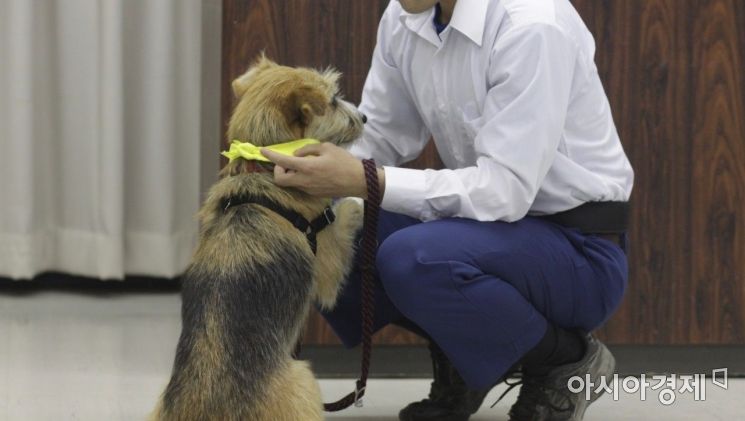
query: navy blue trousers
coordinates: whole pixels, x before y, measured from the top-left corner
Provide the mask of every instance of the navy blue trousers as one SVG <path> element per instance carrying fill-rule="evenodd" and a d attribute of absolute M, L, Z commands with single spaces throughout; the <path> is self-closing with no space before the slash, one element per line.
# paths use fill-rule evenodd
<path fill-rule="evenodd" d="M 493 385 L 544 336 L 549 321 L 562 328 L 591 332 L 609 318 L 621 301 L 628 279 L 627 260 L 622 248 L 610 241 L 532 217 L 513 223 L 476 221 L 467 219 L 451 218 L 423 223 L 407 216 L 381 211 L 379 222 L 377 265 L 379 279 L 375 290 L 376 306 L 375 329 L 379 329 L 390 323 L 414 323 L 439 345 L 470 387 L 478 390 Z M 340 296 L 336 307 L 323 315 L 346 346 L 351 347 L 360 343 L 360 273 L 355 268 Z"/>

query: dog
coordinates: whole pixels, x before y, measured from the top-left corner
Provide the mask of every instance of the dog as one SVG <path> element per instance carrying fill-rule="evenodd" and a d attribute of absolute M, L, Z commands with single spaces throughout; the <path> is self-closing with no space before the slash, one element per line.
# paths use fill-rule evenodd
<path fill-rule="evenodd" d="M 171 378 L 150 419 L 160 421 L 311 421 L 323 419 L 322 400 L 318 384 L 308 364 L 291 358 L 312 302 L 331 309 L 352 264 L 356 235 L 362 224 L 362 206 L 350 199 L 341 200 L 334 208 L 335 220 L 312 239 L 293 225 L 283 213 L 294 213 L 309 221 L 322 217 L 332 200 L 313 197 L 295 189 L 280 188 L 274 184 L 272 171 L 261 171 L 255 161 L 234 159 L 221 171 L 219 180 L 211 189 L 198 214 L 200 229 L 198 247 L 182 279 L 182 331 L 178 343 Z M 340 145 L 353 141 L 361 135 L 364 116 L 351 104 L 341 99 L 337 90 L 339 74 L 333 70 L 319 71 L 278 65 L 262 55 L 232 86 L 237 102 L 228 126 L 228 138 L 265 146 L 301 138 L 311 138 Z"/>

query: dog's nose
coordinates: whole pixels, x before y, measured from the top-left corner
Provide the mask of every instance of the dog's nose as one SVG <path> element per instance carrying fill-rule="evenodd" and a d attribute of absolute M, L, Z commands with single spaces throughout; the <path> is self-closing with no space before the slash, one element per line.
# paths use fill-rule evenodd
<path fill-rule="evenodd" d="M 367 122 L 367 118 L 365 114 L 361 113 L 360 112 L 362 123 L 363 121 L 363 124 Z"/>

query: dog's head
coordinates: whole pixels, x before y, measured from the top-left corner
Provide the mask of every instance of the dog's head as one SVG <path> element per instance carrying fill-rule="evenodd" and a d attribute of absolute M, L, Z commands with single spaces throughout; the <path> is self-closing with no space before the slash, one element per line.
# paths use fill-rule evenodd
<path fill-rule="evenodd" d="M 262 55 L 244 74 L 233 81 L 232 86 L 237 103 L 228 128 L 228 141 L 236 140 L 247 141 L 259 146 L 265 146 L 301 138 L 312 138 L 324 142 L 340 144 L 352 141 L 360 136 L 365 118 L 352 104 L 342 99 L 338 92 L 338 83 L 339 73 L 330 69 L 323 72 L 305 68 L 294 68 L 278 65 Z"/>

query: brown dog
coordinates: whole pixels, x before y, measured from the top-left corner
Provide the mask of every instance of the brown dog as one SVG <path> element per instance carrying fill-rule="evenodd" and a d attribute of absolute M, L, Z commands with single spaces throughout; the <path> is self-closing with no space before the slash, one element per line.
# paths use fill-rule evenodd
<path fill-rule="evenodd" d="M 332 306 L 351 265 L 355 236 L 361 225 L 361 206 L 350 200 L 341 201 L 335 209 L 336 221 L 312 235 L 300 231 L 290 219 L 298 216 L 307 221 L 320 220 L 331 200 L 312 197 L 297 190 L 276 187 L 271 171 L 264 171 L 254 162 L 236 159 L 225 167 L 199 213 L 201 228 L 198 248 L 182 280 L 182 327 L 171 379 L 152 416 L 152 420 L 205 421 L 310 421 L 323 419 L 321 397 L 318 385 L 307 363 L 293 360 L 291 355 L 313 300 L 327 308 Z M 264 146 L 300 138 L 312 138 L 337 144 L 349 142 L 360 136 L 363 123 L 361 113 L 337 96 L 338 73 L 280 66 L 263 57 L 231 85 L 238 100 L 228 131 L 228 137 Z"/>

